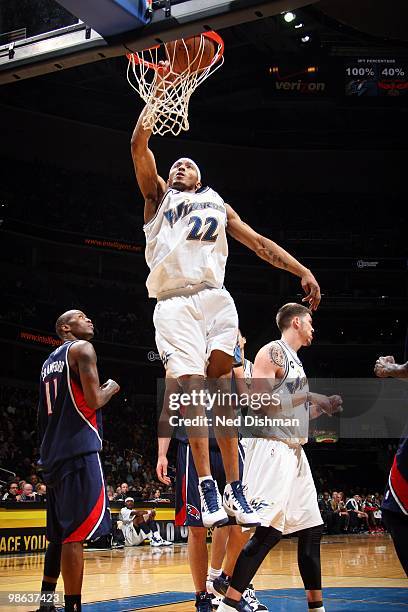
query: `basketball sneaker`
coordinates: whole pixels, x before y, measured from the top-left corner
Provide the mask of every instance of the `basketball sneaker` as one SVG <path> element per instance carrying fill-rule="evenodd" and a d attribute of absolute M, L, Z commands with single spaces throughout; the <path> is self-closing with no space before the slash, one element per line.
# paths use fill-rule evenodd
<path fill-rule="evenodd" d="M 219 605 L 220 605 L 222 601 L 222 597 L 219 597 L 213 594 L 212 596 L 211 594 L 212 608 L 214 611 L 218 611 Z"/>
<path fill-rule="evenodd" d="M 218 608 L 217 612 L 253 612 L 251 607 L 243 598 L 238 602 L 233 601 L 225 597 L 221 602 Z"/>
<path fill-rule="evenodd" d="M 228 515 L 234 517 L 238 525 L 249 527 L 256 527 L 260 525 L 260 520 L 258 514 L 252 509 L 245 496 L 244 489 L 241 481 L 236 481 L 227 484 L 224 490 L 223 501 L 223 505 L 225 510 Z"/>
<path fill-rule="evenodd" d="M 260 611 L 268 612 L 268 609 L 266 605 L 261 603 L 258 599 L 254 588 L 253 584 L 250 584 L 242 596 L 245 601 L 250 605 L 253 612 L 262 612 Z"/>
<path fill-rule="evenodd" d="M 224 575 L 226 574 L 222 574 L 222 575 L 216 578 L 215 579 L 212 583 L 212 592 L 216 595 L 221 597 L 225 596 L 229 586 L 230 586 L 230 582 L 229 578 Z"/>
<path fill-rule="evenodd" d="M 201 503 L 201 514 L 204 527 L 209 528 L 223 525 L 229 522 L 228 516 L 222 504 L 222 500 L 216 481 L 209 479 L 203 481 L 198 485 Z"/>
<path fill-rule="evenodd" d="M 165 540 L 160 536 L 156 534 L 153 534 L 150 539 L 150 546 L 153 547 L 171 546 L 173 543 L 169 541 Z"/>
<path fill-rule="evenodd" d="M 212 596 L 208 593 L 204 591 L 203 592 L 197 593 L 196 596 L 196 600 L 195 607 L 197 611 L 198 612 L 212 612 L 213 608 L 212 607 Z"/>
<path fill-rule="evenodd" d="M 162 541 L 161 545 L 164 546 L 173 546 L 173 542 L 171 541 L 167 541 L 169 540 L 162 539 Z"/>

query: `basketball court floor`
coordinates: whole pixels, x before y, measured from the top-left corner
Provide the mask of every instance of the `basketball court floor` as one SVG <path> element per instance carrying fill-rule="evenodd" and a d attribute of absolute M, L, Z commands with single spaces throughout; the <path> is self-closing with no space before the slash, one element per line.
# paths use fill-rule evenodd
<path fill-rule="evenodd" d="M 188 564 L 186 544 L 166 548 L 152 549 L 148 546 L 98 551 L 86 551 L 85 556 L 85 571 L 83 595 L 84 610 L 92 612 L 120 612 L 136 610 L 147 612 L 185 612 L 194 610 L 193 585 Z M 408 582 L 398 562 L 389 535 L 355 536 L 325 536 L 322 545 L 322 567 L 325 592 L 325 604 L 327 612 L 370 612 L 382 608 L 388 612 L 408 612 Z M 299 612 L 307 609 L 297 566 L 297 540 L 283 540 L 276 549 L 269 554 L 254 581 L 259 599 L 266 604 L 271 612 Z M 42 577 L 44 553 L 25 555 L 11 555 L 0 558 L 0 591 L 38 591 Z M 4 607 L 0 610 L 16 610 L 27 612 L 35 607 Z M 62 582 L 58 582 L 58 589 L 62 589 Z"/>

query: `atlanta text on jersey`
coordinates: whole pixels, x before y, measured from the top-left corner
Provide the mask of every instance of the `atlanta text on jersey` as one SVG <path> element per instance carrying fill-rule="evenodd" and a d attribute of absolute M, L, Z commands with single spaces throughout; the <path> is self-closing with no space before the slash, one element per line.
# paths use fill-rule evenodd
<path fill-rule="evenodd" d="M 63 361 L 53 361 L 43 368 L 41 374 L 42 380 L 44 380 L 49 374 L 57 372 L 62 372 L 63 368 L 64 368 L 65 362 Z"/>

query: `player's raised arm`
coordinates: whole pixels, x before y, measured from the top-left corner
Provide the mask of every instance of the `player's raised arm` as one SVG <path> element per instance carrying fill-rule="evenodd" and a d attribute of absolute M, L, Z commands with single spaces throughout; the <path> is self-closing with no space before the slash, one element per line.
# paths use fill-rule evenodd
<path fill-rule="evenodd" d="M 151 134 L 151 130 L 145 130 L 143 126 L 143 120 L 146 110 L 146 106 L 140 115 L 132 135 L 131 144 L 131 150 L 137 181 L 145 201 L 144 212 L 144 220 L 146 224 L 155 214 L 157 208 L 166 190 L 166 183 L 163 178 L 158 175 L 154 154 L 149 147 L 149 141 Z"/>
<path fill-rule="evenodd" d="M 380 356 L 375 364 L 374 371 L 377 377 L 383 378 L 388 377 L 401 378 L 408 379 L 408 361 L 404 364 L 396 364 L 394 356 Z"/>
<path fill-rule="evenodd" d="M 311 271 L 304 266 L 280 246 L 271 240 L 259 234 L 241 219 L 231 206 L 227 204 L 227 232 L 234 238 L 252 250 L 262 259 L 266 261 L 275 267 L 286 270 L 299 277 L 301 280 L 302 287 L 306 294 L 302 301 L 308 302 L 312 310 L 316 310 L 321 300 L 321 294 L 319 285 Z"/>
<path fill-rule="evenodd" d="M 96 410 L 108 403 L 112 396 L 120 390 L 119 385 L 114 381 L 110 379 L 102 385 L 100 385 L 99 377 L 97 367 L 97 358 L 94 348 L 90 342 L 86 341 L 79 341 L 73 345 L 70 351 L 70 359 L 74 362 L 71 364 L 78 373 L 87 405 L 92 409 Z"/>

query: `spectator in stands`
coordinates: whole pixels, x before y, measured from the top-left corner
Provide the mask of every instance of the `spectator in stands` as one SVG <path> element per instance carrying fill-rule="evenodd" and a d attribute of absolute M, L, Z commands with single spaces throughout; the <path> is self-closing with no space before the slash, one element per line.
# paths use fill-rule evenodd
<path fill-rule="evenodd" d="M 18 496 L 18 501 L 21 502 L 29 502 L 36 501 L 36 496 L 34 492 L 33 491 L 33 487 L 31 483 L 25 483 L 23 487 L 22 494 Z"/>
<path fill-rule="evenodd" d="M 346 532 L 348 531 L 349 523 L 349 517 L 346 507 L 345 509 L 344 494 L 341 492 L 333 491 L 332 495 L 332 499 L 331 503 L 334 514 L 334 527 L 335 533 Z"/>
<path fill-rule="evenodd" d="M 114 501 L 115 497 L 115 492 L 113 486 L 109 485 L 107 487 L 107 495 L 109 502 Z"/>
<path fill-rule="evenodd" d="M 148 500 L 149 502 L 164 503 L 170 503 L 170 499 L 168 498 L 164 498 L 162 497 L 162 493 L 160 489 L 155 489 L 153 493 L 153 494 L 152 498 Z"/>
<path fill-rule="evenodd" d="M 132 459 L 130 468 L 132 473 L 132 474 L 136 474 L 139 468 L 139 463 L 136 456 L 135 455 Z"/>
<path fill-rule="evenodd" d="M 35 501 L 40 502 L 46 502 L 46 485 L 43 483 L 41 483 L 40 482 L 36 485 L 35 490 Z"/>
<path fill-rule="evenodd" d="M 350 498 L 349 498 L 346 504 L 346 508 L 348 512 L 350 520 L 350 531 L 353 533 L 358 533 L 364 530 L 369 531 L 368 517 L 367 513 L 362 510 L 362 501 L 360 496 L 357 494 Z"/>
<path fill-rule="evenodd" d="M 31 474 L 30 478 L 29 476 L 29 481 L 32 485 L 35 490 L 40 481 L 38 476 L 36 475 L 38 474 Z"/>
<path fill-rule="evenodd" d="M 368 495 L 365 500 L 362 507 L 363 511 L 367 514 L 368 518 L 368 522 L 370 533 L 374 533 L 383 532 L 384 530 L 382 526 L 382 515 L 380 507 L 374 495 Z"/>
<path fill-rule="evenodd" d="M 125 500 L 128 495 L 129 490 L 129 486 L 127 482 L 123 482 L 117 490 L 117 493 L 115 497 L 115 501 L 125 501 Z M 119 493 L 118 491 L 119 488 Z"/>
<path fill-rule="evenodd" d="M 325 529 L 328 534 L 333 534 L 335 526 L 335 515 L 332 506 L 330 497 L 329 492 L 324 492 L 322 497 L 318 503 Z"/>
<path fill-rule="evenodd" d="M 18 483 L 16 482 L 12 482 L 9 484 L 8 491 L 2 496 L 2 501 L 5 501 L 13 503 L 13 502 L 17 502 L 18 492 Z"/>

